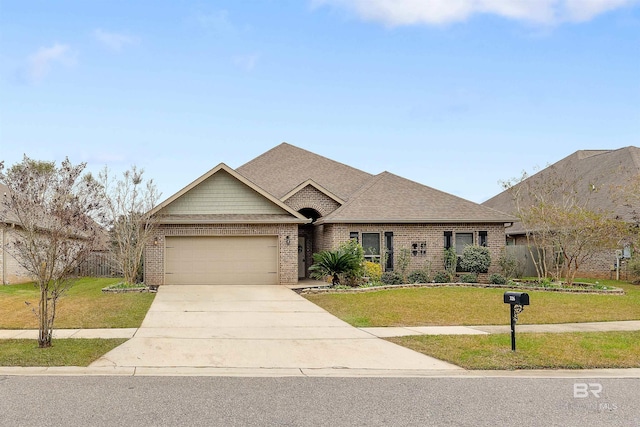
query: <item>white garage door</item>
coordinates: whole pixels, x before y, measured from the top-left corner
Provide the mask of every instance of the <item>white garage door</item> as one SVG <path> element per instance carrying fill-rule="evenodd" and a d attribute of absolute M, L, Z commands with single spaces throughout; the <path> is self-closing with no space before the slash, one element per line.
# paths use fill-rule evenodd
<path fill-rule="evenodd" d="M 278 284 L 278 249 L 276 236 L 253 236 L 249 237 L 166 237 L 165 268 L 165 284 L 178 285 L 182 284 L 199 285 L 205 284 L 220 285 L 273 285 Z"/>

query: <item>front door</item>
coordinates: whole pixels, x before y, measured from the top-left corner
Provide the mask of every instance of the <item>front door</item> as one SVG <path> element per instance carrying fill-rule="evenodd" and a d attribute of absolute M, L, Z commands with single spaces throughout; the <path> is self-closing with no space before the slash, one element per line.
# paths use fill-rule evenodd
<path fill-rule="evenodd" d="M 298 239 L 298 278 L 306 278 L 306 254 L 305 237 L 299 236 Z"/>

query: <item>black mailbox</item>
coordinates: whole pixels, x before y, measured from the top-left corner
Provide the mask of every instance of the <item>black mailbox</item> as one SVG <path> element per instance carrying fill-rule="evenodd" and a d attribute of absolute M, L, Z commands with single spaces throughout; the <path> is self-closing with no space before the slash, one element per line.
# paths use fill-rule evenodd
<path fill-rule="evenodd" d="M 528 293 L 520 292 L 504 292 L 504 303 L 514 305 L 529 305 L 529 297 Z"/>

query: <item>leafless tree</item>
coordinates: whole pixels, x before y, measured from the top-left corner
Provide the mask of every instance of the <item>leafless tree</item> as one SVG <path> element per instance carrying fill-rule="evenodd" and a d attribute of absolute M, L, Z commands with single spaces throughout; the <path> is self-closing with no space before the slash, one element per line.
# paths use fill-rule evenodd
<path fill-rule="evenodd" d="M 58 166 L 53 162 L 37 161 L 24 156 L 23 161 L 5 170 L 4 164 L 0 163 L 0 182 L 8 188 L 7 194 L 2 196 L 0 207 L 0 220 L 13 224 L 16 237 L 6 248 L 23 268 L 33 276 L 40 293 L 38 308 L 33 310 L 37 317 L 39 326 L 38 345 L 42 348 L 51 346 L 53 326 L 56 315 L 56 305 L 58 300 L 71 285 L 70 279 L 75 269 L 92 251 L 101 230 L 100 223 L 103 218 L 103 208 L 99 183 L 89 175 L 81 175 L 87 164 L 72 165 L 67 158 Z"/>
<path fill-rule="evenodd" d="M 604 250 L 617 248 L 622 237 L 623 223 L 615 218 L 611 213 L 594 208 L 590 202 L 589 191 L 597 191 L 597 185 L 593 182 L 590 189 L 581 188 L 580 176 L 574 171 L 562 170 L 554 166 L 550 166 L 542 172 L 529 178 L 527 174 L 518 179 L 503 184 L 511 193 L 516 209 L 516 214 L 523 226 L 531 253 L 539 278 L 550 276 L 555 280 L 559 280 L 564 276 L 568 285 L 572 284 L 579 269 Z"/>
<path fill-rule="evenodd" d="M 111 177 L 108 168 L 104 168 L 99 175 L 99 179 L 102 184 L 109 218 L 112 241 L 110 246 L 116 263 L 123 276 L 126 284 L 135 284 L 139 274 L 145 245 L 150 241 L 157 218 L 151 215 L 151 211 L 159 199 L 160 195 L 153 180 L 145 180 L 143 176 L 144 170 L 138 169 L 135 165 L 123 173 L 121 179 L 115 180 Z"/>

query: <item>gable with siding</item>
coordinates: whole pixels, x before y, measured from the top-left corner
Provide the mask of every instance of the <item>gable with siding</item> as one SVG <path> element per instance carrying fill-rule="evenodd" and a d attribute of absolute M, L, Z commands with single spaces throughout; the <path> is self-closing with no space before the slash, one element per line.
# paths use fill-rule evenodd
<path fill-rule="evenodd" d="M 270 201 L 253 189 L 241 182 L 224 170 L 220 170 L 200 183 L 164 208 L 163 214 L 170 215 L 232 215 L 236 214 L 259 215 L 278 215 L 287 214 L 285 210 Z"/>

